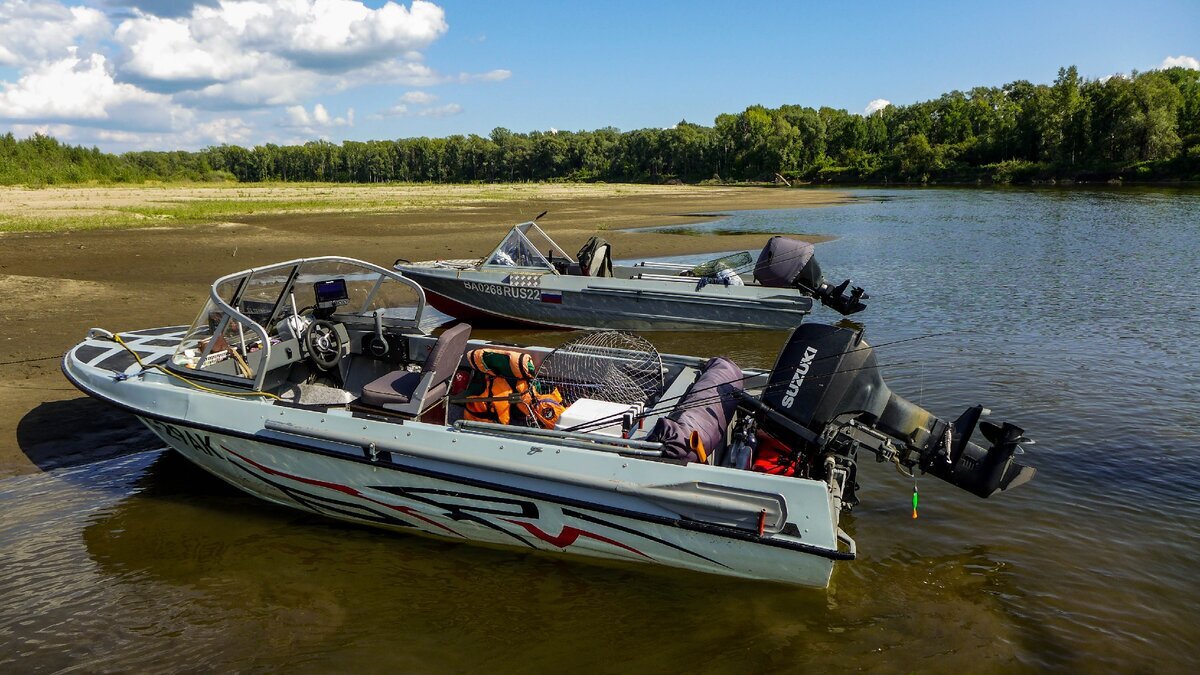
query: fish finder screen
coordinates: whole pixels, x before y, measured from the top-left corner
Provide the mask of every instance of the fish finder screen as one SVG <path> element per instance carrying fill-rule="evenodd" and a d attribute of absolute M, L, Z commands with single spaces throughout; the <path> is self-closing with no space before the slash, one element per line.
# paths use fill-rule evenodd
<path fill-rule="evenodd" d="M 317 282 L 314 285 L 315 299 L 319 308 L 330 308 L 347 304 L 348 300 L 348 295 L 346 281 L 341 278 Z"/>

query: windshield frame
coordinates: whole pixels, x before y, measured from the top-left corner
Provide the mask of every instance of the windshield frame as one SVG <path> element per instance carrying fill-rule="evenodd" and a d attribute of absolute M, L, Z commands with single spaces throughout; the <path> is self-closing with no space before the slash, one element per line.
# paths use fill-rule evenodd
<path fill-rule="evenodd" d="M 570 262 L 576 261 L 569 255 L 541 228 L 533 220 L 513 226 L 510 230 L 500 241 L 482 260 L 480 267 L 495 269 L 548 272 L 558 276 L 559 272 L 528 235 L 532 232 L 544 239 L 552 248 L 551 252 L 552 257 L 557 256 Z M 491 262 L 498 254 L 502 252 L 506 244 L 515 236 L 537 255 L 541 264 L 531 265 L 505 265 Z"/>
<path fill-rule="evenodd" d="M 269 315 L 268 325 L 274 325 L 289 308 L 288 299 L 306 265 L 327 263 L 356 266 L 366 273 L 375 275 L 374 283 L 361 306 L 353 310 L 337 314 L 361 318 L 363 323 L 374 322 L 373 313 L 362 314 L 373 302 L 383 285 L 389 280 L 402 284 L 415 293 L 416 301 L 415 312 L 412 319 L 383 318 L 384 324 L 415 329 L 423 332 L 422 319 L 426 306 L 426 296 L 421 286 L 398 271 L 387 269 L 365 261 L 339 256 L 321 256 L 293 260 L 247 269 L 220 277 L 211 284 L 205 307 L 211 306 L 222 313 L 212 335 L 221 335 L 230 322 L 235 321 L 258 339 L 260 346 L 254 362 L 260 366 L 254 369 L 253 379 L 212 372 L 188 369 L 175 363 L 178 352 L 166 363 L 169 369 L 200 379 L 207 379 L 242 387 L 250 384 L 255 391 L 261 391 L 268 372 L 265 365 L 271 363 L 272 344 L 268 330 L 236 308 L 249 286 L 249 281 L 257 275 L 287 269 L 287 277 Z M 227 302 L 222 296 L 221 289 L 234 285 L 235 289 Z M 209 341 L 202 358 L 211 353 L 216 339 Z"/>

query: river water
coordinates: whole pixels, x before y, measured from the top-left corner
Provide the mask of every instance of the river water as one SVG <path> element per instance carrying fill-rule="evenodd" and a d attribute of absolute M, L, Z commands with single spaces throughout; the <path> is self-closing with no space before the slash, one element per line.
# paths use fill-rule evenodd
<path fill-rule="evenodd" d="M 784 231 L 835 235 L 817 254 L 829 279 L 851 276 L 871 294 L 868 311 L 855 316 L 874 345 L 909 340 L 877 351 L 891 388 L 946 418 L 980 402 L 1036 439 L 1023 459 L 1040 470 L 1033 483 L 984 501 L 930 477 L 920 478 L 921 517 L 911 520 L 911 482 L 883 464 L 862 466 L 860 504 L 842 523 L 859 544 L 859 560 L 839 564 L 827 590 L 796 589 L 685 573 L 472 547 L 357 528 L 262 504 L 215 481 L 173 454 L 155 451 L 0 481 L 0 668 L 7 671 L 354 670 L 529 672 L 785 672 L 818 667 L 875 671 L 1118 670 L 1184 671 L 1200 666 L 1200 587 L 1195 560 L 1200 556 L 1200 370 L 1192 354 L 1200 350 L 1200 193 L 1174 190 L 879 189 L 854 191 L 849 205 L 793 211 L 742 212 L 692 229 L 715 237 L 724 231 Z M 663 352 L 730 355 L 742 365 L 770 366 L 786 334 L 648 334 Z M 483 336 L 556 345 L 563 333 L 490 332 Z M 813 320 L 836 321 L 840 317 L 820 308 Z"/>

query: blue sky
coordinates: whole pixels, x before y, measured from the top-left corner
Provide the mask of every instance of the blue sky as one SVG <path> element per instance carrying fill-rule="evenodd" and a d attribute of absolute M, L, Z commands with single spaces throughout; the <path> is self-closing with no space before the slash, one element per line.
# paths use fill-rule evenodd
<path fill-rule="evenodd" d="M 108 150 L 194 148 L 224 142 L 244 144 L 487 133 L 494 127 L 530 130 L 667 127 L 683 119 L 709 125 L 716 115 L 756 104 L 829 105 L 860 113 L 875 99 L 904 104 L 979 85 L 999 85 L 1018 79 L 1049 83 L 1060 66 L 1075 64 L 1083 76 L 1095 78 L 1174 63 L 1195 64 L 1200 54 L 1200 2 L 658 3 L 511 2 L 308 0 L 0 0 L 0 126 L 23 136 L 38 131 Z"/>

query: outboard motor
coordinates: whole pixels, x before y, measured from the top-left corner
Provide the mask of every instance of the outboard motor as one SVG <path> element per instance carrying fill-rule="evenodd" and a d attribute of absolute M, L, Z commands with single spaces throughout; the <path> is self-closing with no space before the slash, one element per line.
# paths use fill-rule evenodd
<path fill-rule="evenodd" d="M 892 461 L 911 470 L 915 467 L 983 498 L 1031 480 L 1036 470 L 1013 461 L 1021 442 L 1028 442 L 1020 428 L 1007 423 L 979 425 L 990 447 L 983 447 L 969 441 L 983 413 L 982 405 L 969 408 L 954 422 L 945 421 L 891 391 L 881 377 L 873 350 L 858 331 L 817 324 L 805 324 L 796 329 L 779 357 L 760 400 L 744 397 L 773 427 L 792 439 L 802 452 L 825 457 L 827 462 L 852 464 L 857 449 L 871 449 L 880 461 Z M 847 501 L 853 504 L 852 480 Z"/>
<path fill-rule="evenodd" d="M 848 315 L 864 310 L 867 306 L 861 301 L 870 298 L 860 286 L 851 288 L 849 279 L 835 286 L 825 281 L 814 255 L 814 246 L 810 243 L 776 235 L 770 239 L 761 252 L 754 269 L 754 278 L 761 285 L 770 287 L 795 288 L 818 299 L 823 304 L 844 315 Z"/>

